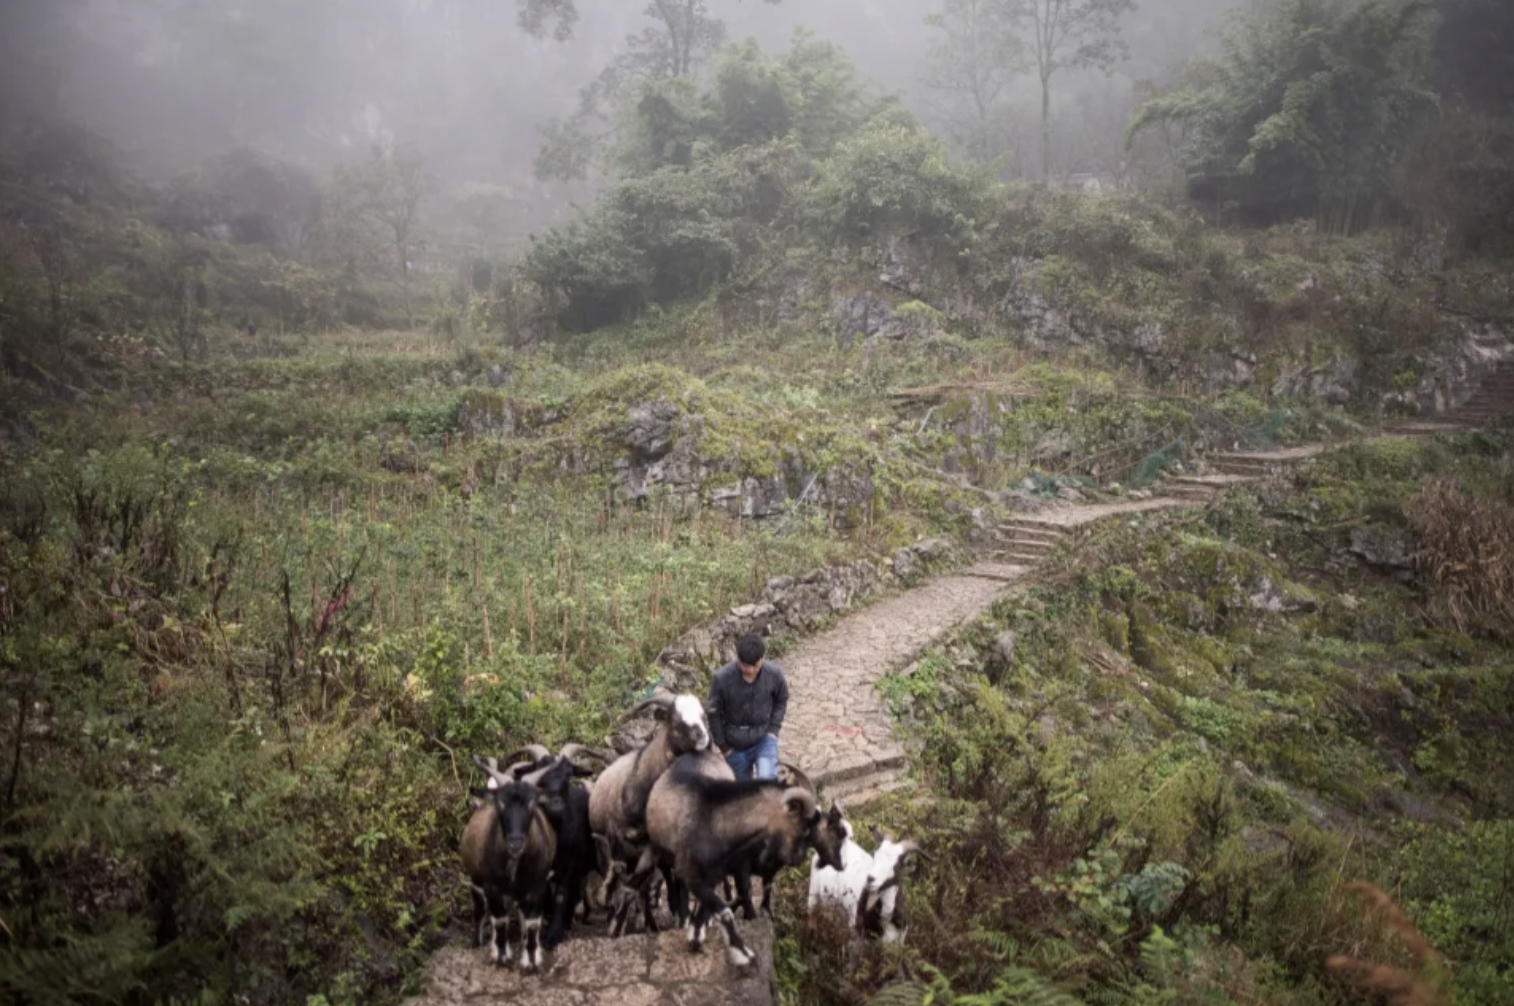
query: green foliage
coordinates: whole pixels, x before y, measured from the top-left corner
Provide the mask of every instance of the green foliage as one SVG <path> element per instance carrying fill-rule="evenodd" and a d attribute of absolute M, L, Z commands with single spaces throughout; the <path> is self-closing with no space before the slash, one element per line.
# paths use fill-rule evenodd
<path fill-rule="evenodd" d="M 846 240 L 859 240 L 908 233 L 949 253 L 965 253 L 971 246 L 975 230 L 989 209 L 992 191 L 981 178 L 951 166 L 945 148 L 916 126 L 880 117 L 855 136 L 840 143 L 832 156 L 819 167 L 818 179 L 806 199 L 806 217 L 818 232 Z"/>
<path fill-rule="evenodd" d="M 1303 496 L 1237 493 L 1208 512 L 1101 530 L 1080 546 L 1076 575 L 1002 600 L 985 620 L 925 655 L 912 675 L 885 679 L 884 698 L 922 748 L 917 764 L 932 801 L 876 809 L 892 829 L 920 840 L 942 864 L 910 887 L 911 939 L 903 957 L 865 958 L 851 981 L 814 985 L 820 1002 L 878 993 L 911 1001 L 1014 1001 L 1043 992 L 1000 988 L 1006 967 L 1045 990 L 1118 1005 L 1355 1002 L 1350 993 L 1314 978 L 1323 955 L 1345 952 L 1391 961 L 1390 947 L 1360 923 L 1341 893 L 1341 877 L 1364 877 L 1395 891 L 1413 920 L 1449 959 L 1459 1002 L 1496 1003 L 1509 994 L 1497 960 L 1510 953 L 1498 905 L 1508 900 L 1508 818 L 1514 806 L 1505 753 L 1494 753 L 1514 711 L 1505 688 L 1514 658 L 1498 640 L 1447 639 L 1423 609 L 1419 590 L 1347 560 L 1354 530 L 1398 528 L 1425 470 L 1454 471 L 1467 484 L 1498 492 L 1491 466 L 1502 448 L 1459 439 L 1436 443 L 1388 443 L 1327 454 L 1306 475 Z M 1339 832 L 1361 829 L 1392 837 L 1393 857 L 1362 851 Z M 1226 405 L 1240 422 L 1257 410 L 1238 399 Z M 1015 634 L 1013 658 L 1005 661 L 1000 640 L 1007 629 Z M 926 989 L 899 980 L 923 974 L 936 976 Z"/>
<path fill-rule="evenodd" d="M 610 162 L 617 179 L 590 212 L 534 241 L 521 274 L 543 290 L 559 325 L 584 331 L 635 317 L 649 306 L 701 294 L 739 274 L 759 277 L 794 253 L 792 242 L 803 225 L 821 247 L 890 227 L 921 227 L 928 242 L 958 237 L 947 253 L 957 252 L 986 191 L 981 180 L 953 171 L 942 149 L 917 129 L 886 118 L 865 126 L 887 104 L 871 98 L 855 81 L 856 72 L 841 50 L 800 33 L 786 53 L 770 58 L 749 42 L 721 51 L 711 80 L 702 88 L 682 73 L 645 83 L 622 111 L 623 129 Z"/>
<path fill-rule="evenodd" d="M 1434 6 L 1427 2 L 1345 2 L 1341 0 L 1286 0 L 1242 19 L 1225 38 L 1224 58 L 1206 68 L 1201 85 L 1149 101 L 1131 120 L 1131 135 L 1164 122 L 1186 127 L 1181 153 L 1193 192 L 1219 202 L 1233 202 L 1254 219 L 1273 220 L 1313 213 L 1333 231 L 1359 227 L 1372 200 L 1384 195 L 1416 122 L 1436 105 L 1427 83 Z"/>
<path fill-rule="evenodd" d="M 1514 892 L 1514 822 L 1503 820 L 1470 822 L 1463 830 L 1421 826 L 1395 858 L 1402 872 L 1404 906 L 1428 941 L 1451 959 L 1461 962 L 1454 975 L 1458 1001 L 1481 1006 L 1508 1001 L 1514 986 L 1505 963 L 1514 955 L 1514 924 L 1507 907 Z"/>

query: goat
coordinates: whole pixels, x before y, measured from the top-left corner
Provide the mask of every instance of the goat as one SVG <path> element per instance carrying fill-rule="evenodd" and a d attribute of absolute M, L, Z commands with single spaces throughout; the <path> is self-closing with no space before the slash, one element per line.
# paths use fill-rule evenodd
<path fill-rule="evenodd" d="M 597 868 L 603 873 L 609 870 L 593 837 L 590 825 L 590 790 L 572 782 L 576 776 L 590 774 L 574 762 L 574 758 L 586 755 L 602 760 L 610 760 L 603 754 L 578 744 L 568 743 L 554 757 L 541 745 L 531 745 L 506 760 L 512 761 L 525 755 L 530 760 L 512 765 L 511 772 L 516 779 L 536 786 L 540 793 L 541 805 L 556 835 L 556 853 L 553 865 L 553 913 L 542 942 L 545 951 L 555 950 L 572 926 L 573 918 L 583 897 L 588 876 Z"/>
<path fill-rule="evenodd" d="M 881 936 L 882 943 L 902 942 L 907 932 L 908 922 L 901 885 L 903 872 L 916 859 L 929 859 L 914 841 L 895 842 L 875 826 L 870 831 L 878 846 L 872 857 L 872 864 L 857 900 L 855 927 L 862 936 Z"/>
<path fill-rule="evenodd" d="M 630 907 L 626 882 L 647 842 L 644 827 L 646 801 L 655 783 L 678 755 L 709 751 L 710 735 L 702 704 L 696 695 L 660 695 L 639 703 L 624 716 L 627 720 L 650 708 L 660 724 L 647 744 L 616 759 L 599 777 L 590 799 L 590 821 L 592 833 L 603 838 L 599 854 L 612 862 L 605 874 L 602 896 L 611 917 L 611 936 L 623 934 Z M 650 932 L 658 931 L 652 902 L 653 888 L 645 884 L 635 891 L 641 903 L 645 928 Z"/>
<path fill-rule="evenodd" d="M 689 932 L 690 950 L 700 951 L 710 919 L 718 917 L 726 933 L 728 959 L 735 967 L 754 965 L 757 959 L 741 940 L 732 911 L 715 891 L 721 882 L 760 855 L 785 865 L 798 865 L 808 850 L 814 849 L 825 863 L 838 867 L 843 830 L 817 809 L 814 795 L 801 787 L 790 787 L 776 781 L 738 781 L 710 778 L 702 773 L 696 759 L 684 755 L 658 780 L 650 794 L 646 814 L 649 844 L 631 881 L 645 883 L 659 863 L 671 863 L 674 875 L 687 886 L 698 904 Z"/>
<path fill-rule="evenodd" d="M 776 875 L 785 865 L 772 850 L 764 848 L 747 861 L 739 865 L 733 876 L 736 889 L 736 904 L 740 906 L 744 920 L 753 921 L 757 916 L 751 893 L 751 879 L 754 873 L 763 881 L 762 913 L 772 918 L 771 897 Z M 804 772 L 791 763 L 780 763 L 778 778 L 789 786 L 804 789 L 813 796 L 818 795 L 815 786 Z M 833 800 L 829 812 L 829 819 L 832 825 L 841 829 L 849 836 L 850 830 L 839 803 Z M 729 880 L 726 885 L 726 901 L 732 901 Z"/>
<path fill-rule="evenodd" d="M 521 970 L 531 972 L 539 967 L 539 931 L 544 910 L 551 897 L 551 872 L 556 853 L 556 836 L 540 804 L 537 787 L 498 771 L 477 755 L 473 761 L 495 783 L 494 787 L 474 792 L 473 813 L 464 832 L 460 848 L 463 867 L 469 879 L 473 910 L 473 948 L 482 946 L 486 914 L 492 926 L 490 959 L 497 965 L 507 964 L 510 956 L 508 902 L 512 901 L 519 907 L 522 923 Z"/>
<path fill-rule="evenodd" d="M 841 905 L 849 926 L 854 924 L 859 900 L 873 866 L 873 856 L 854 840 L 850 822 L 844 827 L 847 836 L 842 849 L 843 870 L 838 871 L 821 863 L 818 855 L 812 858 L 808 908 L 812 914 L 820 904 L 827 902 Z"/>

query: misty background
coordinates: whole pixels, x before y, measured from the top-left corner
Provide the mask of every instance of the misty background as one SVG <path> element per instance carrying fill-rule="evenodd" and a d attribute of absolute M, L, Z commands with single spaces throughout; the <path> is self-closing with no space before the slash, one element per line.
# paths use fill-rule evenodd
<path fill-rule="evenodd" d="M 638 2 L 587 0 L 570 38 L 537 37 L 520 26 L 515 2 L 497 0 L 9 0 L 0 27 L 0 86 L 4 118 L 76 121 L 110 139 L 144 180 L 166 182 L 236 148 L 246 148 L 325 174 L 336 165 L 363 159 L 375 144 L 415 146 L 437 183 L 430 214 L 438 247 L 469 242 L 468 214 L 458 199 L 479 186 L 504 188 L 511 206 L 499 223 L 509 244 L 556 220 L 593 194 L 594 182 L 540 177 L 534 167 L 546 126 L 573 117 L 584 89 L 628 50 L 628 40 L 656 24 Z M 1040 170 L 1039 83 L 1026 54 L 1003 58 L 986 118 L 991 136 L 975 135 L 978 114 L 954 71 L 961 67 L 948 28 L 927 26 L 927 17 L 975 5 L 971 0 L 789 0 L 780 4 L 716 0 L 708 5 L 730 40 L 754 38 L 768 51 L 783 49 L 799 28 L 841 44 L 876 90 L 894 94 L 932 130 L 967 154 L 1004 158 L 1004 177 L 1035 177 Z M 1139 98 L 1171 85 L 1189 59 L 1206 51 L 1231 4 L 1228 0 L 1146 0 L 1118 14 L 1120 46 L 1102 68 L 1066 68 L 1054 81 L 1050 162 L 1053 174 L 1119 176 L 1127 165 L 1121 135 Z"/>

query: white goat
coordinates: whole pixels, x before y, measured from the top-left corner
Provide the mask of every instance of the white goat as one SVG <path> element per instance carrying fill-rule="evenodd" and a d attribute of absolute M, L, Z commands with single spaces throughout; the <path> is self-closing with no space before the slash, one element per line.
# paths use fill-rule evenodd
<path fill-rule="evenodd" d="M 841 906 L 849 922 L 860 935 L 881 937 L 882 942 L 902 942 L 907 932 L 908 923 L 900 890 L 903 870 L 907 868 L 913 856 L 925 857 L 914 841 L 895 842 L 874 826 L 870 831 L 878 846 L 876 852 L 870 854 L 851 839 L 851 827 L 847 824 L 848 839 L 842 849 L 844 871 L 839 872 L 820 866 L 818 861 L 812 861 L 809 907 L 812 912 L 821 901 L 831 901 Z"/>
<path fill-rule="evenodd" d="M 812 865 L 808 906 L 811 913 L 822 900 L 840 904 L 850 925 L 855 920 L 859 898 L 873 865 L 873 857 L 853 840 L 853 830 L 849 821 L 844 826 L 847 837 L 842 847 L 842 861 L 844 870 L 840 872 L 820 864 L 818 855 L 812 857 Z"/>

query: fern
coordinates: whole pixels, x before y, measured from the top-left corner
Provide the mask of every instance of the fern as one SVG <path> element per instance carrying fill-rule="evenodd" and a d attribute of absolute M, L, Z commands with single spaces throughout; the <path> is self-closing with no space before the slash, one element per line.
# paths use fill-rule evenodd
<path fill-rule="evenodd" d="M 1013 959 L 1018 955 L 1019 943 L 1003 931 L 975 929 L 969 933 L 969 940 L 985 948 L 997 961 L 1008 961 Z"/>
<path fill-rule="evenodd" d="M 963 996 L 955 996 L 950 1000 L 951 1006 L 1086 1006 L 1081 1000 L 1058 989 L 1034 972 L 1024 968 L 1014 967 L 1002 972 L 989 992 Z"/>
<path fill-rule="evenodd" d="M 880 990 L 868 1000 L 868 1006 L 924 1006 L 931 992 L 930 987 L 918 982 L 906 981 L 892 984 Z"/>

